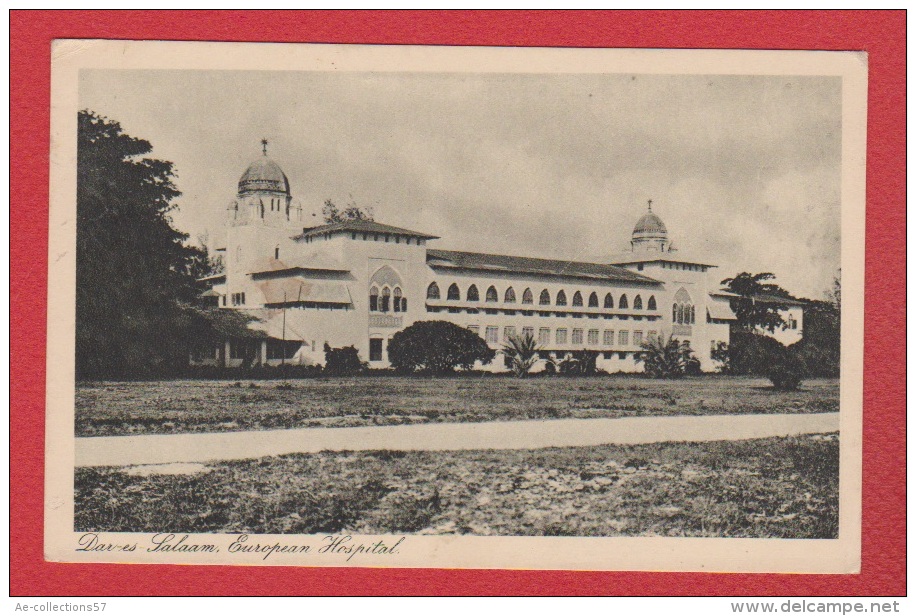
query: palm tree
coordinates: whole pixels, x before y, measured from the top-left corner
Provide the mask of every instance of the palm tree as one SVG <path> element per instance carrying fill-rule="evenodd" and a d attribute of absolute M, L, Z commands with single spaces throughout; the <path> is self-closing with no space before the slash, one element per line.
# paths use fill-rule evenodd
<path fill-rule="evenodd" d="M 671 334 L 666 340 L 663 335 L 649 337 L 641 346 L 643 350 L 637 360 L 644 363 L 646 374 L 653 378 L 678 378 L 686 374 L 696 361 L 688 341 L 680 341 Z"/>
<path fill-rule="evenodd" d="M 508 341 L 503 345 L 502 353 L 507 357 L 509 366 L 514 375 L 519 378 L 524 378 L 535 364 L 538 359 L 539 346 L 534 338 L 529 332 L 522 336 L 514 335 L 509 336 Z"/>

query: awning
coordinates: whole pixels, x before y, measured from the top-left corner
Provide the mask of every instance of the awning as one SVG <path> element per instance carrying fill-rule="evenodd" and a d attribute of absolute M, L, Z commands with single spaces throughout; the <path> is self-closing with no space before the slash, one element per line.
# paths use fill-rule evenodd
<path fill-rule="evenodd" d="M 711 296 L 707 308 L 710 318 L 720 320 L 737 320 L 737 318 L 730 306 L 730 303 L 727 299 Z"/>
<path fill-rule="evenodd" d="M 263 293 L 265 304 L 304 302 L 334 304 L 352 304 L 352 299 L 348 287 L 343 282 L 310 280 L 300 276 L 269 280 L 256 283 Z"/>

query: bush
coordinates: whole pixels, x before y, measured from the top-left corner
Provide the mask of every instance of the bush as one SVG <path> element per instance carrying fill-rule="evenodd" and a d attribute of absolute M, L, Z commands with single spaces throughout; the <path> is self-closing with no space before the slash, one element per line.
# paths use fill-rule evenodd
<path fill-rule="evenodd" d="M 699 373 L 699 362 L 694 355 L 689 343 L 670 336 L 665 340 L 664 336 L 652 336 L 641 345 L 643 350 L 639 355 L 637 361 L 643 362 L 645 373 L 652 378 L 679 378 L 687 374 Z"/>
<path fill-rule="evenodd" d="M 482 338 L 467 329 L 446 321 L 420 321 L 395 334 L 390 341 L 388 349 L 389 361 L 398 371 L 407 372 L 419 370 L 437 374 L 445 374 L 460 368 L 467 370 L 471 369 L 477 361 L 487 365 L 495 357 L 495 351 L 489 348 Z"/>
<path fill-rule="evenodd" d="M 772 337 L 749 332 L 737 331 L 731 333 L 731 341 L 728 347 L 728 356 L 727 365 L 729 374 L 739 375 L 766 376 L 769 370 L 778 359 L 782 358 L 786 351 L 786 347 Z"/>
<path fill-rule="evenodd" d="M 368 369 L 368 364 L 360 360 L 357 349 L 353 346 L 338 348 L 332 348 L 326 342 L 324 346 L 325 360 L 325 365 L 323 369 L 323 374 L 330 376 L 351 376 L 363 373 Z"/>
<path fill-rule="evenodd" d="M 805 375 L 805 366 L 803 361 L 789 348 L 784 351 L 770 366 L 766 371 L 766 375 L 776 389 L 783 391 L 793 391 L 798 389 Z"/>

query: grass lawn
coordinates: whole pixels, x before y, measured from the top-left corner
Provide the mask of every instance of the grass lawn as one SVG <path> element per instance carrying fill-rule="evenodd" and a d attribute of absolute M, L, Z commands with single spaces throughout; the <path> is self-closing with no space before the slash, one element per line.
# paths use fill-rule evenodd
<path fill-rule="evenodd" d="M 515 535 L 836 538 L 838 531 L 838 436 L 834 434 L 728 442 L 682 443 L 502 451 L 434 452 L 343 452 L 295 455 L 202 465 L 180 475 L 137 473 L 141 469 L 88 468 L 76 469 L 76 531 L 310 533 L 393 533 Z"/>
<path fill-rule="evenodd" d="M 306 427 L 333 427 L 438 422 L 464 422 L 498 420 L 676 415 L 837 412 L 839 408 L 838 379 L 807 379 L 799 392 L 776 392 L 764 378 L 709 376 L 670 381 L 628 376 L 512 379 L 508 377 L 471 376 L 445 378 L 387 377 L 320 378 L 286 381 L 176 381 L 80 383 L 76 389 L 76 436 L 228 431 Z"/>

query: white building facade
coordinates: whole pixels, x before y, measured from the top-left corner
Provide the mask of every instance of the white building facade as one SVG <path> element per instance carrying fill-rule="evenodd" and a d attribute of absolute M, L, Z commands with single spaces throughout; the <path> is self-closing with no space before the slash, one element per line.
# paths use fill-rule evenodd
<path fill-rule="evenodd" d="M 447 320 L 479 334 L 491 348 L 498 349 L 513 335 L 531 334 L 538 342 L 542 353 L 558 359 L 581 350 L 597 353 L 596 368 L 609 372 L 637 372 L 643 368 L 637 360 L 643 342 L 654 336 L 673 336 L 689 342 L 705 372 L 717 368 L 711 353 L 719 342 L 728 343 L 730 323 L 736 319 L 729 306 L 729 295 L 720 291 L 710 263 L 686 259 L 672 249 L 664 223 L 651 209 L 636 222 L 629 252 L 603 262 L 577 262 L 435 249 L 436 236 L 368 221 L 354 221 L 303 228 L 300 211 L 293 207 L 287 176 L 264 152 L 241 176 L 236 199 L 228 212 L 224 273 L 206 279 L 214 285 L 208 293 L 222 309 L 243 311 L 255 318 L 250 327 L 262 331 L 261 339 L 232 340 L 196 356 L 197 363 L 252 364 L 324 364 L 324 344 L 334 347 L 354 346 L 372 368 L 388 368 L 387 346 L 393 335 L 420 320 Z M 501 355 L 482 369 L 505 371 Z M 802 316 L 797 316 L 799 336 Z"/>

